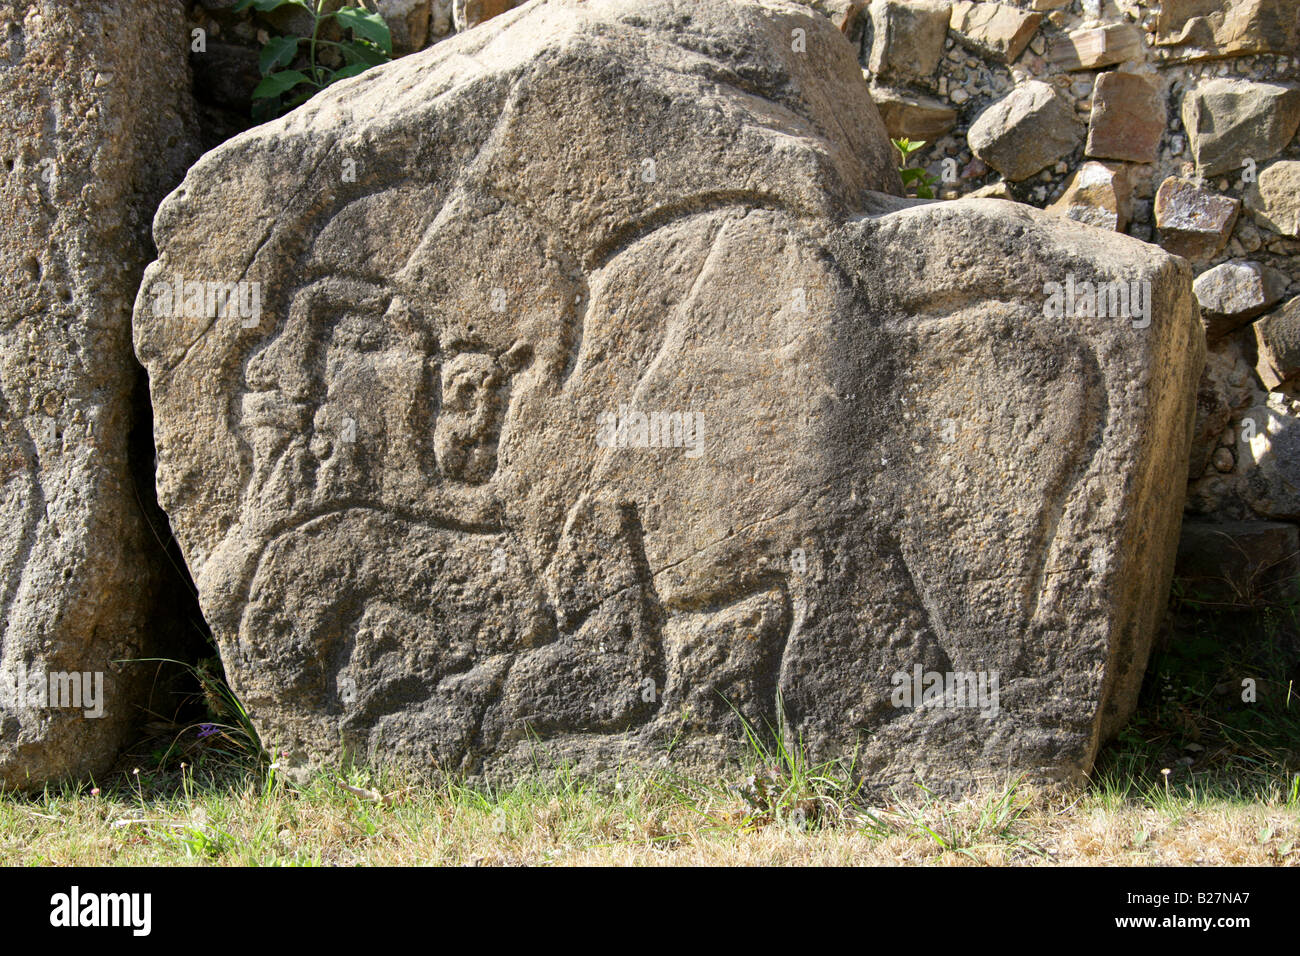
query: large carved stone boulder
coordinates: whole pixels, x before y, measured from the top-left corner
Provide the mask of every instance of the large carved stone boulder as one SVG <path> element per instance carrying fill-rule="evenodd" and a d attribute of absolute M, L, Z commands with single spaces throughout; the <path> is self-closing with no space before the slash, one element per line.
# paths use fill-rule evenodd
<path fill-rule="evenodd" d="M 36 787 L 51 779 L 98 772 L 112 760 L 138 714 L 149 666 L 122 662 L 145 655 L 150 634 L 146 620 L 162 546 L 145 528 L 128 450 L 139 374 L 131 349 L 130 312 L 142 271 L 152 255 L 148 226 L 159 200 L 175 186 L 192 156 L 186 35 L 180 5 L 164 0 L 127 3 L 98 0 L 0 0 L 0 274 L 0 537 L 0 787 Z"/>
<path fill-rule="evenodd" d="M 232 680 L 267 740 L 298 770 L 352 755 L 483 774 L 506 773 L 544 755 L 590 768 L 665 759 L 714 766 L 739 752 L 742 717 L 763 730 L 781 714 L 815 756 L 853 755 L 871 781 L 968 780 L 1019 770 L 1036 777 L 1076 778 L 1132 708 L 1172 568 L 1203 343 L 1186 264 L 1154 247 L 1002 201 L 923 203 L 901 199 L 894 157 L 850 46 L 828 21 L 792 2 L 535 1 L 435 48 L 335 86 L 289 116 L 243 135 L 201 159 L 155 220 L 160 259 L 149 269 L 136 306 L 136 350 L 151 374 L 161 499 L 172 519 Z M 1126 311 L 1109 302 L 1122 283 Z"/>

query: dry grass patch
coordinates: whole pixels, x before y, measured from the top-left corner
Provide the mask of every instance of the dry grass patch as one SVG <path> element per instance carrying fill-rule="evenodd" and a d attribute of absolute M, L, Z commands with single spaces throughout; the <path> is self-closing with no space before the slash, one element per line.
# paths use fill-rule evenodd
<path fill-rule="evenodd" d="M 176 787 L 152 790 L 136 774 L 132 784 L 92 794 L 89 789 L 50 791 L 37 798 L 7 797 L 0 801 L 0 862 L 9 865 L 890 865 L 1129 865 L 1133 864 L 1300 865 L 1300 802 L 1295 789 L 1278 785 L 1244 801 L 1154 784 L 1145 792 L 1120 796 L 1096 786 L 1073 792 L 1015 785 L 951 800 L 920 788 L 879 805 L 848 799 L 813 819 L 790 811 L 811 795 L 795 794 L 783 810 L 752 805 L 752 774 L 732 783 L 702 783 L 664 774 L 631 774 L 602 787 L 560 770 L 496 791 L 463 786 L 451 780 L 429 786 L 380 772 L 355 771 L 346 778 L 319 778 L 306 788 L 292 787 L 270 773 L 237 779 L 197 781 L 188 771 Z"/>

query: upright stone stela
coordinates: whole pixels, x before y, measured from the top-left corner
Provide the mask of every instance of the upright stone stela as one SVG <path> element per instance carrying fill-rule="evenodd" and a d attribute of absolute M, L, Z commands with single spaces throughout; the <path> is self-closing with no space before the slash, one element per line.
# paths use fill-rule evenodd
<path fill-rule="evenodd" d="M 741 717 L 763 728 L 780 710 L 816 759 L 850 755 L 870 781 L 966 782 L 1009 773 L 1076 779 L 1131 712 L 1173 566 L 1202 344 L 1187 263 L 1137 241 L 995 199 L 929 203 L 902 199 L 892 149 L 850 45 L 829 22 L 796 3 L 543 0 L 324 92 L 288 116 L 239 136 L 201 159 L 155 218 L 158 253 L 136 300 L 135 346 L 151 377 L 162 504 L 169 513 L 233 684 L 266 742 L 299 772 L 347 755 L 495 776 L 555 756 L 589 769 L 625 762 L 717 765 L 742 749 Z M 1150 318 L 1045 315 L 1046 287 L 1066 280 L 1145 287 Z M 894 706 L 898 677 L 916 672 L 996 677 L 997 707 Z M 213 315 L 197 302 L 165 304 L 177 282 L 256 283 L 261 310 Z"/>
<path fill-rule="evenodd" d="M 187 57 L 189 44 L 180 7 L 169 0 L 138 0 L 128 5 L 92 0 L 0 0 L 0 275 L 0 568 L 0 787 L 31 789 L 56 780 L 102 773 L 130 738 L 142 712 L 154 665 L 128 661 L 157 654 L 149 621 L 165 544 L 148 531 L 139 502 L 149 499 L 147 459 L 138 489 L 129 449 L 139 371 L 131 353 L 131 305 L 150 255 L 149 223 L 160 200 L 179 182 L 196 149 Z"/>

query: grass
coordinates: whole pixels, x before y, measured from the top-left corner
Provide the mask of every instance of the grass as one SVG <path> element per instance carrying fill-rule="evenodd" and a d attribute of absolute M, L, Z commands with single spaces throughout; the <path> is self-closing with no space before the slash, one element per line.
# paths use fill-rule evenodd
<path fill-rule="evenodd" d="M 1279 789 L 1289 794 L 1300 769 L 1300 606 L 1293 601 L 1260 604 L 1245 596 L 1228 603 L 1219 594 L 1211 602 L 1176 582 L 1168 626 L 1152 657 L 1135 714 L 1114 744 L 1103 752 L 1094 771 L 1096 786 L 1116 799 L 1136 795 L 1155 804 L 1183 795 L 1243 802 L 1272 799 Z"/>
<path fill-rule="evenodd" d="M 1296 607 L 1204 607 L 1182 587 L 1172 603 L 1171 626 L 1153 657 L 1135 719 L 1099 757 L 1090 784 L 1077 788 L 1027 786 L 1016 780 L 956 800 L 923 786 L 872 799 L 859 787 L 852 760 L 813 764 L 785 728 L 745 728 L 749 762 L 729 777 L 707 780 L 670 771 L 628 770 L 600 783 L 561 767 L 539 768 L 507 787 L 470 786 L 455 778 L 415 779 L 389 769 L 360 768 L 320 775 L 303 787 L 282 780 L 240 707 L 208 665 L 191 672 L 208 721 L 180 721 L 149 742 L 103 785 L 52 787 L 37 796 L 0 796 L 0 865 L 850 865 L 873 864 L 978 865 L 1300 865 L 1300 708 L 1288 645 L 1298 630 Z M 1255 700 L 1242 701 L 1245 679 L 1254 680 Z"/>
<path fill-rule="evenodd" d="M 37 797 L 0 800 L 0 862 L 9 865 L 638 865 L 995 864 L 1300 864 L 1300 792 L 1279 780 L 1273 792 L 1245 801 L 1206 791 L 1165 789 L 1160 782 L 1123 794 L 1102 786 L 1072 793 L 1011 785 L 951 801 L 921 788 L 878 806 L 852 803 L 803 825 L 757 812 L 737 786 L 685 781 L 668 774 L 628 774 L 609 786 L 599 788 L 559 767 L 497 790 L 468 787 L 450 779 L 422 784 L 386 772 L 360 771 L 294 788 L 269 771 L 224 779 L 206 778 L 187 767 L 178 779 L 150 779 L 145 773 L 93 795 L 88 788 L 51 789 Z"/>

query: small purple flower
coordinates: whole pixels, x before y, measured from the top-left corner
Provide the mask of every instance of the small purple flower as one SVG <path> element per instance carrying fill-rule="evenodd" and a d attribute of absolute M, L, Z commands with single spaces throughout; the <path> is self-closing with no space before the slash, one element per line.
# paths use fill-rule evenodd
<path fill-rule="evenodd" d="M 217 729 L 216 725 L 209 723 L 201 724 L 198 729 L 198 737 L 202 739 L 217 733 Z"/>

